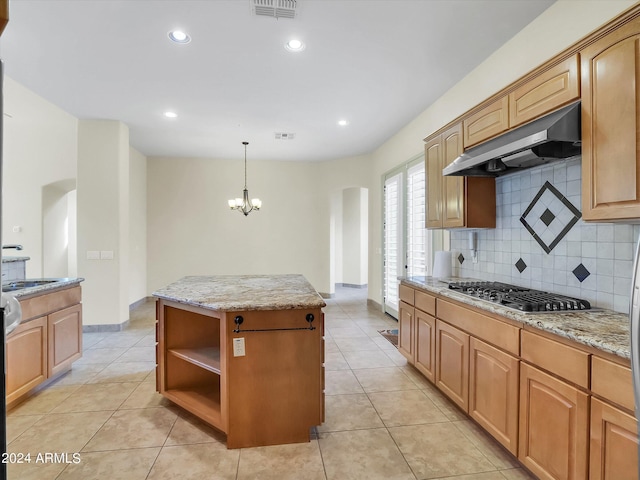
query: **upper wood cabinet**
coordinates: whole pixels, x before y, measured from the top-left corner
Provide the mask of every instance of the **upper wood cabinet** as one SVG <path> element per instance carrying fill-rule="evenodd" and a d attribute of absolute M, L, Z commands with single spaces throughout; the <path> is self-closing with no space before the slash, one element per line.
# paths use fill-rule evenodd
<path fill-rule="evenodd" d="M 491 178 L 462 177 L 452 176 L 442 177 L 442 170 L 463 153 L 463 129 L 462 124 L 456 124 L 438 135 L 427 139 L 425 147 L 425 162 L 427 193 L 426 228 L 458 228 L 462 227 L 479 228 L 495 228 L 495 179 Z"/>
<path fill-rule="evenodd" d="M 640 18 L 636 18 L 601 38 L 581 51 L 582 129 L 582 207 L 584 220 L 609 221 L 640 218 L 640 98 L 638 88 L 640 81 Z"/>
<path fill-rule="evenodd" d="M 578 54 L 575 54 L 529 81 L 509 94 L 509 127 L 513 128 L 554 110 L 580 97 L 579 61 Z"/>
<path fill-rule="evenodd" d="M 509 127 L 509 97 L 505 96 L 472 115 L 468 117 L 463 121 L 464 138 L 464 149 L 468 148 L 491 138 L 506 131 Z"/>
<path fill-rule="evenodd" d="M 1 36 L 9 20 L 9 15 L 8 0 L 0 0 L 0 34 Z"/>

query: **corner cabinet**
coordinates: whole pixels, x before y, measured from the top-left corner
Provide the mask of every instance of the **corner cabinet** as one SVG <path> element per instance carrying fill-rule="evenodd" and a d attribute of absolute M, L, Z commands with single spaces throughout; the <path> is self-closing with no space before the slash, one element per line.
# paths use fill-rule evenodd
<path fill-rule="evenodd" d="M 447 176 L 442 176 L 442 170 L 463 153 L 463 128 L 462 124 L 457 124 L 440 133 L 425 140 L 425 164 L 427 192 L 426 228 L 495 228 L 495 179 L 491 178 Z"/>
<path fill-rule="evenodd" d="M 582 207 L 584 220 L 611 221 L 640 218 L 640 92 L 637 87 L 640 82 L 640 18 L 636 18 L 599 39 L 581 51 L 582 129 Z"/>

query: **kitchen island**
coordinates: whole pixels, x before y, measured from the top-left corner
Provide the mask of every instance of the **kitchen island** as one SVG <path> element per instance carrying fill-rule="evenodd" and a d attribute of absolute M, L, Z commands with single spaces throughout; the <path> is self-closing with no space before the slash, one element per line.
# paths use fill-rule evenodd
<path fill-rule="evenodd" d="M 321 308 L 327 305 L 302 275 L 220 275 L 185 277 L 153 293 L 157 299 L 157 350 L 156 389 L 164 396 L 226 434 L 228 448 L 237 448 L 310 441 L 310 429 L 322 423 L 324 415 L 324 320 Z"/>

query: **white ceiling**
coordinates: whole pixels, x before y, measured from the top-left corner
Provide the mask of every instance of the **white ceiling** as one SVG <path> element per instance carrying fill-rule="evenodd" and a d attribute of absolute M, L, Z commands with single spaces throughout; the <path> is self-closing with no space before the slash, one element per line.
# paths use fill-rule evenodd
<path fill-rule="evenodd" d="M 129 126 L 131 144 L 147 156 L 242 158 L 242 140 L 250 141 L 248 156 L 251 160 L 264 159 L 293 160 L 326 160 L 371 153 L 555 1 L 542 0 L 299 0 L 296 19 L 279 19 L 253 16 L 250 0 L 10 0 L 10 21 L 0 43 L 0 51 L 8 76 L 80 119 L 118 119 Z M 170 43 L 166 33 L 180 27 L 193 38 L 187 46 Z M 303 53 L 286 52 L 284 43 L 295 36 L 307 44 Z M 295 140 L 274 140 L 274 132 L 295 132 Z M 180 116 L 172 120 L 162 117 L 165 110 L 174 110 Z M 341 117 L 350 120 L 347 128 L 336 125 Z"/>

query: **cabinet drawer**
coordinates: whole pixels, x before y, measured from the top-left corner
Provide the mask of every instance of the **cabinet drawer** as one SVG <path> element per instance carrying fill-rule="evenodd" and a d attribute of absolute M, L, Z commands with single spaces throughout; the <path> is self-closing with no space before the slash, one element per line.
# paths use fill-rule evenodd
<path fill-rule="evenodd" d="M 414 296 L 415 290 L 412 288 L 401 284 L 399 287 L 399 294 L 400 300 L 408 304 L 413 306 L 414 304 Z"/>
<path fill-rule="evenodd" d="M 22 312 L 22 321 L 24 321 L 77 304 L 81 302 L 81 286 L 76 286 L 66 289 L 56 290 L 50 293 L 36 296 L 20 301 Z"/>
<path fill-rule="evenodd" d="M 502 322 L 476 312 L 467 308 L 439 299 L 437 299 L 437 305 L 438 317 L 478 338 L 483 340 L 518 356 L 520 352 L 520 328 Z"/>
<path fill-rule="evenodd" d="M 537 366 L 584 388 L 589 388 L 589 354 L 568 346 L 532 333 L 527 331 L 522 331 L 522 337 L 521 358 Z"/>
<path fill-rule="evenodd" d="M 422 311 L 436 317 L 436 298 L 433 296 L 423 292 L 419 291 L 415 291 L 415 307 Z"/>
<path fill-rule="evenodd" d="M 631 369 L 621 365 L 616 364 L 592 355 L 591 363 L 592 371 L 591 376 L 591 389 L 594 393 L 603 397 L 623 407 L 633 411 L 634 409 L 634 397 L 632 383 Z"/>
<path fill-rule="evenodd" d="M 509 122 L 511 128 L 529 121 L 569 103 L 573 100 L 578 99 L 580 95 L 579 84 L 579 66 L 578 53 L 558 64 L 524 84 L 509 95 Z"/>
<path fill-rule="evenodd" d="M 464 147 L 466 149 L 495 136 L 507 130 L 509 126 L 508 122 L 509 110 L 508 106 L 509 100 L 508 95 L 491 104 L 467 118 L 463 121 Z"/>

